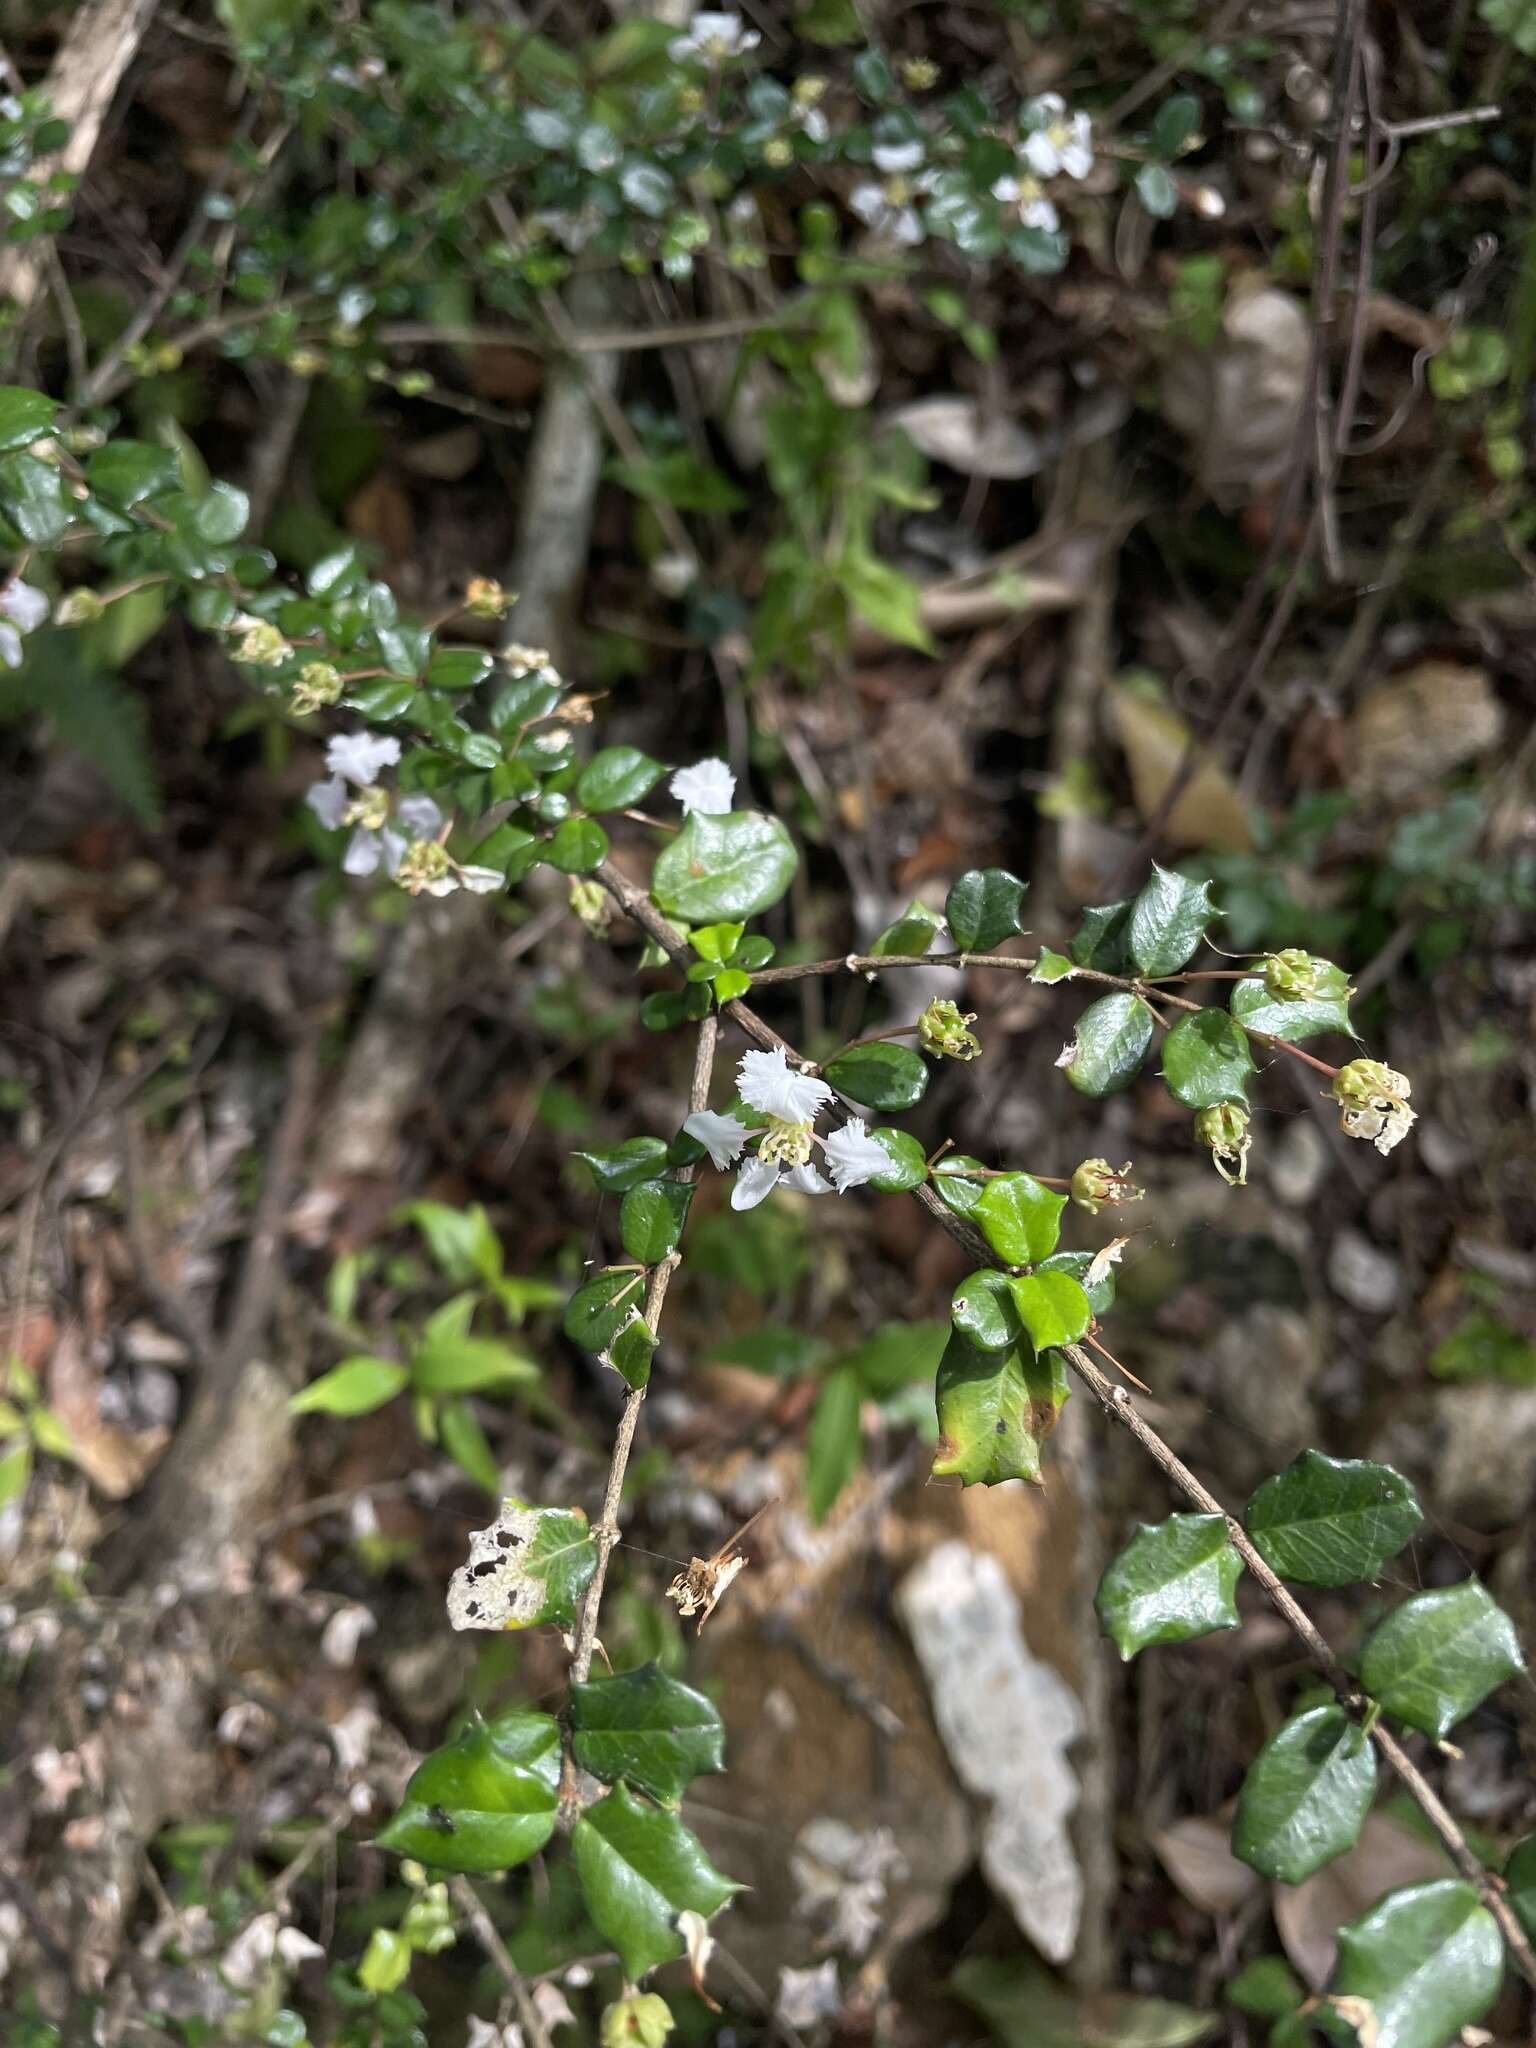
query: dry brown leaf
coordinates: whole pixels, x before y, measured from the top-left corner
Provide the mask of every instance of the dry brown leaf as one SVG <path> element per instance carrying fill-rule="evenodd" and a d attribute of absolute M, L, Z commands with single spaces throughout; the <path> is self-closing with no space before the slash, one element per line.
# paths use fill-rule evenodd
<path fill-rule="evenodd" d="M 1234 1856 L 1230 1846 L 1230 1811 L 1223 1815 L 1194 1816 L 1173 1823 L 1153 1834 L 1152 1845 L 1174 1885 L 1193 1904 L 1212 1915 L 1233 1913 L 1255 1895 L 1262 1882 L 1258 1874 Z"/>
<path fill-rule="evenodd" d="M 1283 291 L 1267 288 L 1233 296 L 1224 312 L 1222 337 L 1212 348 L 1181 348 L 1171 351 L 1162 376 L 1162 404 L 1169 420 L 1191 441 L 1200 480 L 1218 503 L 1230 504 L 1252 498 L 1284 471 L 1293 450 L 1306 383 L 1311 344 L 1311 321 L 1300 300 Z"/>
<path fill-rule="evenodd" d="M 1368 1816 L 1356 1846 L 1295 1887 L 1277 1883 L 1273 1888 L 1273 1914 L 1287 1957 L 1311 1990 L 1318 1991 L 1327 1983 L 1335 1960 L 1337 1930 L 1369 1908 L 1391 1888 L 1446 1876 L 1450 1867 L 1442 1853 L 1415 1834 L 1380 1813 Z"/>
<path fill-rule="evenodd" d="M 892 411 L 889 422 L 903 431 L 924 456 L 964 475 L 1013 480 L 1033 476 L 1048 458 L 1041 441 L 1011 418 L 984 415 L 976 400 L 956 394 L 940 394 L 915 400 Z"/>
<path fill-rule="evenodd" d="M 1117 686 L 1109 693 L 1116 732 L 1125 753 L 1137 809 L 1144 821 L 1156 814 L 1164 794 L 1181 763 L 1190 734 L 1186 722 L 1169 707 L 1152 701 L 1137 691 Z M 1174 804 L 1163 828 L 1163 837 L 1173 845 L 1192 848 L 1210 846 L 1239 851 L 1251 850 L 1253 840 L 1247 807 L 1225 769 L 1203 754 Z"/>
<path fill-rule="evenodd" d="M 158 1425 L 134 1434 L 104 1420 L 100 1412 L 101 1379 L 91 1361 L 80 1325 L 71 1322 L 64 1325 L 50 1357 L 45 1381 L 48 1404 L 67 1429 L 72 1441 L 75 1461 L 101 1492 L 113 1499 L 122 1499 L 136 1491 L 160 1456 L 171 1434 L 168 1428 Z"/>
<path fill-rule="evenodd" d="M 344 521 L 347 531 L 356 537 L 377 542 L 391 562 L 403 561 L 412 553 L 415 540 L 414 517 L 409 497 L 401 482 L 387 471 L 380 470 L 355 492 L 345 507 Z"/>
<path fill-rule="evenodd" d="M 1429 659 L 1373 688 L 1360 704 L 1352 722 L 1349 752 L 1358 786 L 1375 794 L 1397 798 L 1418 797 L 1452 770 L 1497 745 L 1505 725 L 1503 710 L 1483 669 Z"/>

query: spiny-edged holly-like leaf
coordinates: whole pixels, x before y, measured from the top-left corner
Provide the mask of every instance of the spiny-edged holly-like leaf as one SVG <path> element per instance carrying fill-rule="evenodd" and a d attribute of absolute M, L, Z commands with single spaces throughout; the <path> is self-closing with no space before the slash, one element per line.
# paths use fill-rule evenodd
<path fill-rule="evenodd" d="M 982 1193 L 968 1213 L 1000 1260 L 1009 1265 L 1032 1264 L 1054 1251 L 1060 1235 L 1060 1217 L 1068 1197 L 1045 1187 L 1026 1172 L 1014 1172 L 986 1179 Z"/>
<path fill-rule="evenodd" d="M 603 1355 L 632 1389 L 638 1390 L 648 1384 L 653 1356 L 659 1340 L 640 1315 L 635 1314 L 626 1322 Z"/>
<path fill-rule="evenodd" d="M 566 1336 L 583 1349 L 597 1354 L 608 1350 L 618 1333 L 643 1305 L 645 1276 L 623 1269 L 600 1273 L 572 1295 L 562 1322 Z"/>
<path fill-rule="evenodd" d="M 1262 977 L 1235 983 L 1230 1000 L 1231 1013 L 1247 1028 L 1292 1043 L 1330 1031 L 1356 1037 L 1349 1015 L 1344 973 L 1336 967 L 1330 971 L 1339 977 L 1340 986 L 1337 994 L 1287 1000 L 1271 996 Z"/>
<path fill-rule="evenodd" d="M 1093 1319 L 1086 1291 L 1072 1275 L 1059 1271 L 1017 1276 L 1009 1282 L 1018 1317 L 1037 1352 L 1076 1341 L 1084 1335 Z"/>
<path fill-rule="evenodd" d="M 652 890 L 660 909 L 695 925 L 725 920 L 743 921 L 772 907 L 789 887 L 799 859 L 788 832 L 778 820 L 756 812 L 735 812 L 716 815 L 693 813 L 655 863 Z"/>
<path fill-rule="evenodd" d="M 981 1268 L 969 1275 L 953 1290 L 951 1315 L 954 1327 L 978 1350 L 993 1353 L 1015 1348 L 1022 1334 L 1022 1328 L 1010 1287 L 1009 1276 L 995 1269 Z"/>
<path fill-rule="evenodd" d="M 960 1964 L 949 1980 L 958 1996 L 982 2014 L 1002 2048 L 1191 2048 L 1219 2028 L 1219 2016 L 1153 1997 L 1098 1991 L 1081 1995 L 1063 1988 L 1041 1964 L 1028 1956 L 973 1957 Z"/>
<path fill-rule="evenodd" d="M 1029 885 L 1003 868 L 990 868 L 965 872 L 953 884 L 947 895 L 945 917 L 957 948 L 963 952 L 988 951 L 1020 930 L 1020 910 Z"/>
<path fill-rule="evenodd" d="M 680 1239 L 694 1191 L 694 1184 L 670 1179 L 643 1180 L 625 1194 L 620 1211 L 620 1235 L 627 1255 L 647 1266 L 657 1264 L 674 1250 Z"/>
<path fill-rule="evenodd" d="M 871 1183 L 879 1192 L 896 1193 L 909 1192 L 928 1178 L 928 1169 L 923 1148 L 916 1138 L 909 1133 L 894 1127 L 874 1127 L 869 1134 L 891 1155 L 892 1165 L 890 1172 L 872 1176 Z"/>
<path fill-rule="evenodd" d="M 1054 1253 L 1040 1264 L 1040 1273 L 1061 1272 L 1069 1274 L 1083 1287 L 1094 1316 L 1102 1318 L 1112 1306 L 1115 1298 L 1115 1281 L 1112 1267 L 1105 1267 L 1100 1276 L 1090 1284 L 1088 1276 L 1097 1255 L 1090 1251 L 1062 1250 Z"/>
<path fill-rule="evenodd" d="M 1071 1058 L 1063 1068 L 1072 1085 L 1089 1096 L 1103 1097 L 1128 1087 L 1139 1072 L 1152 1036 L 1155 1021 L 1151 1009 L 1142 999 L 1128 992 L 1117 992 L 1092 1003 L 1078 1019 Z"/>
<path fill-rule="evenodd" d="M 1447 1878 L 1393 1890 L 1367 1913 L 1338 1930 L 1338 1958 L 1327 1996 L 1317 2007 L 1313 2019 L 1334 2040 L 1359 2044 L 1359 2048 L 1443 2048 L 1487 2012 L 1502 1988 L 1505 1952 L 1497 1924 L 1466 1881 Z"/>
<path fill-rule="evenodd" d="M 1375 1749 L 1360 1727 L 1336 1704 L 1323 1704 L 1292 1717 L 1271 1736 L 1248 1771 L 1239 1796 L 1232 1834 L 1233 1853 L 1264 1876 L 1295 1885 L 1355 1843 L 1370 1806 L 1376 1783 Z"/>
<path fill-rule="evenodd" d="M 634 1983 L 657 1965 L 682 1955 L 685 1943 L 675 1924 L 680 1913 L 691 1910 L 708 1920 L 740 1887 L 713 1867 L 697 1840 L 673 1813 L 652 1807 L 622 1784 L 586 1812 L 573 1831 L 573 1852 L 587 1911 L 594 1925 L 619 1956 L 626 1977 Z"/>
<path fill-rule="evenodd" d="M 57 402 L 25 387 L 3 386 L 0 390 L 0 452 L 26 447 L 47 434 L 59 409 Z"/>
<path fill-rule="evenodd" d="M 1132 966 L 1128 943 L 1128 928 L 1132 902 L 1127 899 L 1110 904 L 1086 909 L 1079 929 L 1070 944 L 1071 958 L 1077 966 L 1111 974 L 1122 974 Z"/>
<path fill-rule="evenodd" d="M 696 1775 L 723 1771 L 724 1727 L 717 1709 L 706 1696 L 663 1672 L 655 1662 L 619 1676 L 574 1685 L 571 1690 L 572 1745 L 577 1763 L 609 1785 L 624 1779 L 666 1804 L 675 1805 Z"/>
<path fill-rule="evenodd" d="M 928 907 L 915 899 L 899 918 L 878 935 L 870 949 L 871 957 L 916 957 L 926 954 L 942 920 Z"/>
<path fill-rule="evenodd" d="M 1373 1578 L 1384 1562 L 1402 1550 L 1424 1518 L 1412 1483 L 1389 1466 L 1362 1460 L 1337 1460 L 1307 1448 L 1283 1472 L 1262 1483 L 1243 1511 L 1244 1524 L 1265 1561 L 1282 1577 L 1310 1586 L 1337 1587 Z"/>
<path fill-rule="evenodd" d="M 1183 1017 L 1168 1035 L 1163 1048 L 1163 1070 L 1167 1086 L 1176 1099 L 1192 1108 L 1205 1108 L 1228 1102 L 1245 1102 L 1248 1076 L 1255 1070 L 1245 1031 L 1223 1009 L 1207 1008 Z"/>
<path fill-rule="evenodd" d="M 923 1058 L 911 1048 L 884 1041 L 855 1047 L 834 1058 L 824 1070 L 824 1077 L 831 1086 L 860 1104 L 884 1111 L 904 1110 L 918 1103 L 927 1088 L 928 1070 Z"/>
<path fill-rule="evenodd" d="M 807 1502 L 813 1522 L 820 1523 L 858 1467 L 864 1451 L 860 1413 L 862 1391 L 858 1374 L 845 1365 L 829 1375 L 819 1391 L 807 1432 L 805 1481 Z"/>
<path fill-rule="evenodd" d="M 636 1136 L 616 1147 L 603 1150 L 578 1150 L 573 1155 L 588 1167 L 599 1190 L 610 1193 L 624 1193 L 644 1181 L 656 1177 L 668 1163 L 669 1153 L 667 1142 L 654 1136 Z"/>
<path fill-rule="evenodd" d="M 458 1738 L 429 1754 L 409 1779 L 400 1807 L 376 1838 L 380 1846 L 440 1869 L 471 1873 L 497 1872 L 515 1867 L 543 1848 L 555 1829 L 561 1762 L 560 1730 L 555 1719 L 547 1714 L 521 1712 L 470 1725 Z"/>
<path fill-rule="evenodd" d="M 1497 1687 L 1525 1667 L 1514 1625 L 1476 1578 L 1452 1587 L 1412 1596 L 1392 1611 L 1370 1634 L 1363 1648 L 1360 1673 L 1363 1689 L 1397 1718 L 1439 1740 Z"/>
<path fill-rule="evenodd" d="M 576 1607 L 595 1571 L 598 1547 L 580 1510 L 536 1506 L 508 1498 L 493 1524 L 471 1534 L 468 1560 L 452 1576 L 447 1597 L 448 1618 L 454 1629 L 514 1630 L 553 1622 L 567 1628 L 575 1623 Z"/>
<path fill-rule="evenodd" d="M 1105 1571 L 1095 1598 L 1101 1624 L 1127 1660 L 1147 1645 L 1188 1640 L 1239 1624 L 1234 1593 L 1243 1562 L 1230 1541 L 1226 1520 L 1222 1515 L 1174 1515 L 1159 1524 L 1143 1524 Z"/>
<path fill-rule="evenodd" d="M 958 1475 L 964 1485 L 997 1483 L 1017 1478 L 1032 1484 L 1041 1484 L 1041 1447 L 1053 1428 L 1069 1390 L 1065 1364 L 1056 1352 L 1036 1356 L 980 1351 L 955 1331 L 939 1364 L 936 1386 L 939 1435 L 932 1469 L 935 1477 Z"/>
<path fill-rule="evenodd" d="M 1154 863 L 1152 877 L 1137 895 L 1131 907 L 1126 934 L 1131 957 L 1144 976 L 1167 976 L 1182 968 L 1193 955 L 1216 912 L 1209 898 L 1209 882 L 1194 882 L 1175 872 L 1163 869 Z"/>
<path fill-rule="evenodd" d="M 640 802 L 666 772 L 664 765 L 636 748 L 620 745 L 600 749 L 582 770 L 576 785 L 576 798 L 584 810 L 598 813 L 626 809 Z"/>
<path fill-rule="evenodd" d="M 1531 1836 L 1519 1843 L 1509 1856 L 1503 1873 L 1509 1903 L 1521 1925 L 1529 1936 L 1536 1940 L 1536 1836 Z"/>

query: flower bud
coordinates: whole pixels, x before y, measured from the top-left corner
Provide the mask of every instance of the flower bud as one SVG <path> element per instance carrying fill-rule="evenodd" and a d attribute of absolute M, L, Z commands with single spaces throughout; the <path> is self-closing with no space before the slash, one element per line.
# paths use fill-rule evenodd
<path fill-rule="evenodd" d="M 469 580 L 466 588 L 464 610 L 472 616 L 483 619 L 498 620 L 503 617 L 515 601 L 515 594 L 507 592 L 495 579 L 477 576 Z"/>
<path fill-rule="evenodd" d="M 763 149 L 764 162 L 771 168 L 782 168 L 793 162 L 793 150 L 789 142 L 781 137 L 773 137 L 766 142 Z"/>
<path fill-rule="evenodd" d="M 600 937 L 606 933 L 613 913 L 612 900 L 601 883 L 580 877 L 571 879 L 569 901 L 572 912 L 589 932 Z"/>
<path fill-rule="evenodd" d="M 1406 1134 L 1417 1117 L 1406 1103 L 1412 1087 L 1408 1079 L 1378 1061 L 1362 1058 L 1349 1062 L 1333 1076 L 1333 1095 L 1341 1106 L 1341 1127 L 1346 1135 L 1374 1143 L 1379 1152 L 1386 1156 Z"/>
<path fill-rule="evenodd" d="M 918 1018 L 919 1043 L 923 1050 L 936 1057 L 948 1056 L 964 1062 L 977 1058 L 982 1050 L 978 1038 L 966 1028 L 976 1021 L 976 1013 L 960 1013 L 956 1004 L 950 999 L 934 999 Z"/>
<path fill-rule="evenodd" d="M 1250 1118 L 1248 1110 L 1241 1105 L 1229 1102 L 1206 1108 L 1198 1112 L 1194 1120 L 1196 1140 L 1211 1149 L 1216 1170 L 1229 1185 L 1245 1185 L 1247 1156 L 1251 1145 L 1248 1129 Z"/>
<path fill-rule="evenodd" d="M 1127 1178 L 1131 1170 L 1131 1161 L 1116 1171 L 1103 1158 L 1095 1158 L 1082 1161 L 1073 1173 L 1070 1184 L 1070 1199 L 1091 1215 L 1097 1215 L 1103 1206 L 1142 1199 L 1146 1192 Z"/>
<path fill-rule="evenodd" d="M 327 365 L 325 356 L 316 350 L 300 348 L 291 352 L 286 359 L 286 366 L 292 374 L 304 378 L 316 378 L 325 372 Z"/>
<path fill-rule="evenodd" d="M 414 895 L 444 881 L 449 875 L 451 864 L 446 848 L 435 840 L 421 839 L 413 842 L 403 854 L 394 878 L 399 887 Z"/>
<path fill-rule="evenodd" d="M 633 1992 L 609 2005 L 603 2012 L 600 2022 L 600 2048 L 662 2048 L 675 2023 L 670 2008 L 658 1994 Z"/>
<path fill-rule="evenodd" d="M 1331 962 L 1311 955 L 1302 949 L 1289 948 L 1267 957 L 1263 963 L 1263 976 L 1267 992 L 1279 1001 L 1319 999 L 1326 1000 L 1346 999 L 1352 992 L 1343 971 Z"/>
<path fill-rule="evenodd" d="M 79 627 L 92 623 L 103 615 L 106 607 L 100 593 L 83 585 L 62 597 L 54 608 L 53 623 L 60 627 Z"/>
<path fill-rule="evenodd" d="M 343 680 L 339 671 L 333 664 L 317 661 L 304 664 L 291 695 L 291 706 L 294 712 L 301 715 L 338 701 L 343 690 Z"/>
<path fill-rule="evenodd" d="M 829 82 L 826 76 L 815 74 L 808 74 L 797 78 L 792 90 L 792 98 L 802 106 L 815 106 L 825 95 Z"/>
<path fill-rule="evenodd" d="M 938 82 L 940 75 L 939 66 L 926 56 L 902 60 L 899 66 L 901 78 L 908 89 L 914 92 L 928 91 Z"/>
<path fill-rule="evenodd" d="M 240 621 L 242 636 L 234 652 L 234 659 L 239 663 L 262 667 L 278 667 L 286 660 L 290 651 L 288 643 L 279 629 L 271 623 L 253 618 L 245 618 Z"/>

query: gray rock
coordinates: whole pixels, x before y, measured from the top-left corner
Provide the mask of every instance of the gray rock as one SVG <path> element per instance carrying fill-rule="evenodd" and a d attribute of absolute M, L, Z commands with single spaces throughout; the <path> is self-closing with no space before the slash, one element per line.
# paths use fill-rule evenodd
<path fill-rule="evenodd" d="M 1342 1229 L 1333 1239 L 1327 1256 L 1327 1277 L 1335 1292 L 1349 1305 L 1365 1313 L 1387 1314 L 1400 1304 L 1403 1294 L 1403 1276 L 1400 1264 L 1356 1230 Z"/>

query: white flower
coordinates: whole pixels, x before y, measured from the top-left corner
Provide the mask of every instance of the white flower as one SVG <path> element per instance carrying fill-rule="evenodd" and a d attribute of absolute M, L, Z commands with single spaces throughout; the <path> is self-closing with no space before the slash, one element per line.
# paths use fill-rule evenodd
<path fill-rule="evenodd" d="M 993 196 L 1002 202 L 1015 206 L 1021 225 L 1055 233 L 1060 227 L 1059 215 L 1055 206 L 1043 193 L 1037 179 L 1030 175 L 1022 177 L 1004 176 L 995 181 L 991 189 Z"/>
<path fill-rule="evenodd" d="M 737 1117 L 706 1111 L 691 1114 L 682 1125 L 683 1130 L 704 1146 L 716 1170 L 723 1171 L 735 1163 L 742 1153 L 748 1133 L 747 1127 Z"/>
<path fill-rule="evenodd" d="M 1027 103 L 1022 114 L 1027 131 L 1021 150 L 1032 170 L 1041 178 L 1063 174 L 1079 180 L 1088 176 L 1093 164 L 1090 116 L 1080 111 L 1069 115 L 1060 94 L 1046 93 Z"/>
<path fill-rule="evenodd" d="M 891 198 L 884 187 L 871 181 L 855 187 L 849 197 L 849 207 L 873 232 L 884 235 L 901 246 L 914 246 L 924 239 L 923 223 L 914 207 Z"/>
<path fill-rule="evenodd" d="M 870 1135 L 863 1120 L 855 1118 L 850 1120 L 826 1139 L 823 1147 L 827 1167 L 840 1194 L 893 1170 L 892 1157 L 878 1141 Z"/>
<path fill-rule="evenodd" d="M 9 669 L 19 668 L 23 659 L 23 650 L 21 637 L 14 627 L 7 622 L 0 622 L 0 664 Z"/>
<path fill-rule="evenodd" d="M 494 893 L 506 885 L 506 876 L 496 869 L 473 865 L 462 865 L 454 870 L 459 885 L 475 894 Z"/>
<path fill-rule="evenodd" d="M 415 795 L 400 799 L 395 808 L 395 817 L 413 839 L 434 836 L 443 824 L 443 813 L 431 796 Z"/>
<path fill-rule="evenodd" d="M 797 117 L 801 131 L 812 144 L 819 146 L 827 142 L 830 132 L 828 120 L 819 107 L 807 106 L 799 110 Z"/>
<path fill-rule="evenodd" d="M 884 175 L 902 174 L 914 170 L 922 163 L 925 153 L 924 144 L 919 138 L 905 141 L 875 144 L 872 150 L 873 166 Z"/>
<path fill-rule="evenodd" d="M 322 1958 L 326 1952 L 323 1946 L 306 1935 L 299 1929 L 289 1926 L 282 1929 L 276 1936 L 276 1952 L 281 1961 L 291 1969 L 303 1962 Z"/>
<path fill-rule="evenodd" d="M 376 831 L 361 827 L 352 834 L 342 861 L 343 872 L 358 879 L 373 875 L 382 864 L 391 878 L 395 875 L 404 856 L 408 842 L 402 834 L 387 829 Z"/>
<path fill-rule="evenodd" d="M 843 2003 L 835 1959 L 829 1958 L 820 1964 L 803 1969 L 781 1966 L 774 2014 L 786 2026 L 808 2030 L 824 2020 L 835 2019 L 841 2012 Z"/>
<path fill-rule="evenodd" d="M 757 31 L 745 28 L 740 16 L 730 12 L 702 10 L 694 15 L 688 33 L 673 39 L 668 46 L 668 54 L 676 62 L 699 61 L 711 66 L 718 66 L 757 47 L 762 39 Z"/>
<path fill-rule="evenodd" d="M 811 1165 L 799 1165 L 785 1169 L 775 1159 L 752 1159 L 745 1162 L 738 1172 L 731 1196 L 731 1208 L 740 1211 L 756 1207 L 782 1179 L 789 1188 L 803 1193 L 817 1195 L 832 1192 L 831 1184 Z"/>
<path fill-rule="evenodd" d="M 501 656 L 515 680 L 530 676 L 547 685 L 560 686 L 561 678 L 546 649 L 511 643 L 502 650 Z"/>
<path fill-rule="evenodd" d="M 50 609 L 49 601 L 45 594 L 17 577 L 13 577 L 0 591 L 0 613 L 22 633 L 33 631 L 48 618 Z"/>
<path fill-rule="evenodd" d="M 326 829 L 334 830 L 340 827 L 351 801 L 348 785 L 337 775 L 313 784 L 306 793 L 306 802 Z"/>
<path fill-rule="evenodd" d="M 782 1046 L 769 1051 L 750 1051 L 743 1055 L 738 1067 L 738 1090 L 744 1102 L 765 1114 L 792 1123 L 810 1122 L 833 1097 L 834 1091 L 822 1080 L 789 1068 Z"/>
<path fill-rule="evenodd" d="M 668 786 L 671 794 L 682 804 L 685 814 L 721 815 L 731 811 L 735 789 L 735 777 L 728 765 L 718 758 L 711 758 L 674 772 Z"/>
<path fill-rule="evenodd" d="M 334 735 L 328 743 L 324 763 L 333 774 L 362 788 L 374 784 L 382 767 L 399 763 L 401 748 L 398 738 L 359 732 Z"/>

